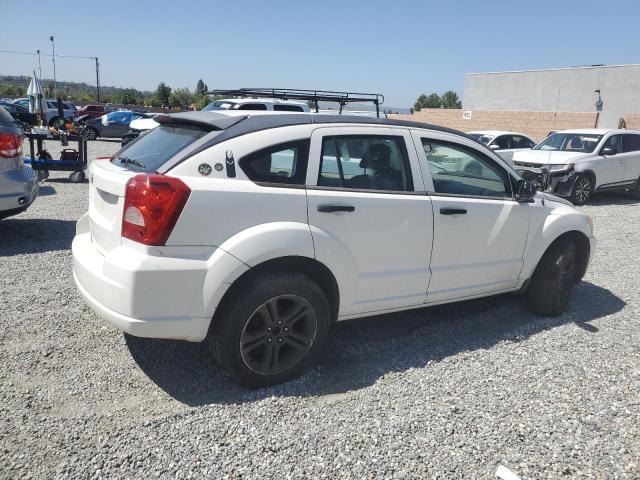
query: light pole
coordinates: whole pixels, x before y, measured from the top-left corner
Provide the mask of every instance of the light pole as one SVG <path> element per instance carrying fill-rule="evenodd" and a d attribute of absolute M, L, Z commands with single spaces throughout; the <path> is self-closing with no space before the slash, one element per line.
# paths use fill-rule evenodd
<path fill-rule="evenodd" d="M 100 90 L 99 71 L 99 61 L 98 57 L 95 57 L 96 75 L 97 95 L 97 101 L 100 102 Z"/>
<path fill-rule="evenodd" d="M 38 48 L 37 52 L 38 58 L 39 72 L 40 80 L 42 80 L 41 62 L 40 50 Z"/>
<path fill-rule="evenodd" d="M 57 84 L 56 77 L 55 56 L 55 51 L 54 36 L 50 36 L 50 40 L 52 44 L 52 54 L 54 81 L 54 98 L 57 98 Z"/>

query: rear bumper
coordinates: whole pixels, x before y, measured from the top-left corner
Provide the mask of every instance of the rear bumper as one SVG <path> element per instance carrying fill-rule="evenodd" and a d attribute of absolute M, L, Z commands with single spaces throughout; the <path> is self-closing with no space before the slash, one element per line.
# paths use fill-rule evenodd
<path fill-rule="evenodd" d="M 204 340 L 211 318 L 163 318 L 137 319 L 116 312 L 94 298 L 84 287 L 76 275 L 76 270 L 74 265 L 74 279 L 77 286 L 86 303 L 102 318 L 120 330 L 129 334 L 140 337 L 171 339 L 179 339 L 196 342 Z"/>
<path fill-rule="evenodd" d="M 242 271 L 246 266 L 230 255 L 220 249 L 206 248 L 194 253 L 194 247 L 167 247 L 155 254 L 124 244 L 115 247 L 105 256 L 94 245 L 88 227 L 87 216 L 80 218 L 72 245 L 74 279 L 79 290 L 88 305 L 101 317 L 122 331 L 141 337 L 202 341 L 206 336 L 211 319 L 219 302 L 230 285 L 225 280 L 234 276 L 236 271 Z"/>
<path fill-rule="evenodd" d="M 37 180 L 37 175 L 30 167 L 23 167 L 11 170 L 0 171 L 0 219 L 23 212 L 33 203 L 37 196 L 39 187 Z"/>

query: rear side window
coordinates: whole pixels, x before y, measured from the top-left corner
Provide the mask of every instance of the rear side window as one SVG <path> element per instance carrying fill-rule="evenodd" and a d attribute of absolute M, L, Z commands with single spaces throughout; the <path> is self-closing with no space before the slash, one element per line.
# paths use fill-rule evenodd
<path fill-rule="evenodd" d="M 527 148 L 531 148 L 535 145 L 534 144 L 529 138 L 522 136 L 513 136 L 512 139 L 512 147 L 510 147 L 516 149 L 520 148 L 523 149 Z"/>
<path fill-rule="evenodd" d="M 131 170 L 143 172 L 155 172 L 173 156 L 209 132 L 190 125 L 162 125 L 151 130 L 146 134 L 123 148 L 111 162 Z"/>
<path fill-rule="evenodd" d="M 257 103 L 245 103 L 247 104 L 243 104 L 238 107 L 238 110 L 267 110 L 267 106 L 265 104 Z"/>
<path fill-rule="evenodd" d="M 413 186 L 404 137 L 373 135 L 348 136 L 324 137 L 322 142 L 321 165 L 318 181 L 318 186 L 353 189 L 397 191 L 413 191 Z"/>
<path fill-rule="evenodd" d="M 623 152 L 631 152 L 640 151 L 640 135 L 636 134 L 623 134 L 622 137 Z"/>
<path fill-rule="evenodd" d="M 302 112 L 304 111 L 302 107 L 297 105 L 277 104 L 276 103 L 273 107 L 274 112 L 275 111 L 283 111 L 298 112 Z"/>
<path fill-rule="evenodd" d="M 309 144 L 309 140 L 300 140 L 302 141 L 290 142 L 273 146 L 253 153 L 240 159 L 239 164 L 242 169 L 251 181 L 257 182 L 291 184 L 296 184 L 301 185 L 305 183 Z"/>

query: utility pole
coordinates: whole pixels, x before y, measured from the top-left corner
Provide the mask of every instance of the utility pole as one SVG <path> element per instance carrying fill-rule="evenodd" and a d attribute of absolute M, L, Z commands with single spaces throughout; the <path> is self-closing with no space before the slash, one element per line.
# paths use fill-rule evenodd
<path fill-rule="evenodd" d="M 41 62 L 40 50 L 38 48 L 37 52 L 38 58 L 39 72 L 40 80 L 42 80 Z"/>
<path fill-rule="evenodd" d="M 100 89 L 99 70 L 99 61 L 98 57 L 95 57 L 96 75 L 97 95 L 97 102 L 100 102 Z"/>
<path fill-rule="evenodd" d="M 56 77 L 55 56 L 55 51 L 54 36 L 50 36 L 50 40 L 52 44 L 52 54 L 54 81 L 54 98 L 57 98 L 57 82 Z"/>

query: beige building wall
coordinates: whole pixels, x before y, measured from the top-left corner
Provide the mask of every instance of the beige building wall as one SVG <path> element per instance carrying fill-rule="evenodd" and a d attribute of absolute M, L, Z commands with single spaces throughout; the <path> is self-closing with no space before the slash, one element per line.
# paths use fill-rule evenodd
<path fill-rule="evenodd" d="M 427 123 L 443 126 L 466 132 L 477 130 L 503 130 L 524 133 L 536 141 L 544 139 L 551 130 L 560 130 L 574 128 L 592 128 L 596 126 L 597 112 L 551 112 L 471 110 L 471 118 L 464 118 L 463 114 L 470 111 L 458 109 L 423 109 L 411 115 L 393 114 L 387 116 L 391 118 L 401 119 Z M 640 123 L 640 115 L 636 119 Z M 632 127 L 627 123 L 628 128 Z"/>
<path fill-rule="evenodd" d="M 629 114 L 625 114 L 624 118 L 626 126 L 627 129 L 640 131 L 640 113 L 627 113 Z"/>

